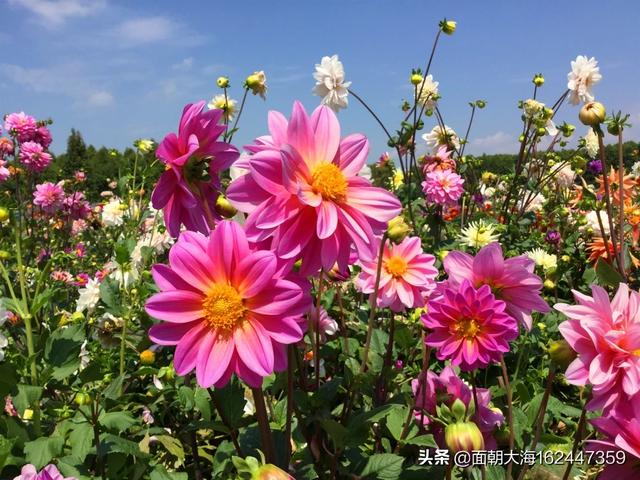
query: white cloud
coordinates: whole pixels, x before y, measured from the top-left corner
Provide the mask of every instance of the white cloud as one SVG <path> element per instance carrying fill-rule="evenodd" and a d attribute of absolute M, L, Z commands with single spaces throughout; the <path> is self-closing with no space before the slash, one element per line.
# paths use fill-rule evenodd
<path fill-rule="evenodd" d="M 74 17 L 85 17 L 99 13 L 106 5 L 106 0 L 9 0 L 10 5 L 26 8 L 38 17 L 40 23 L 47 27 L 58 27 L 65 23 L 67 19 Z"/>
<path fill-rule="evenodd" d="M 177 71 L 188 71 L 192 69 L 194 62 L 194 61 L 193 57 L 189 57 L 184 59 L 180 62 L 172 65 L 170 69 Z"/>
<path fill-rule="evenodd" d="M 61 95 L 71 98 L 79 105 L 89 104 L 93 106 L 100 107 L 111 105 L 114 99 L 112 94 L 104 88 L 96 87 L 96 80 L 87 75 L 84 66 L 78 63 L 60 64 L 47 68 L 26 68 L 19 65 L 9 64 L 0 64 L 0 78 L 4 78 L 21 88 L 37 93 Z"/>
<path fill-rule="evenodd" d="M 181 24 L 167 17 L 159 16 L 151 17 L 135 18 L 124 21 L 111 30 L 110 34 L 118 45 L 125 48 L 142 46 L 170 41 L 175 44 L 183 46 L 191 46 L 201 44 L 204 40 L 204 38 L 190 32 Z"/>
<path fill-rule="evenodd" d="M 469 149 L 470 153 L 514 153 L 517 148 L 517 141 L 513 136 L 502 131 L 499 131 L 495 133 L 481 138 L 472 139 L 469 144 Z"/>

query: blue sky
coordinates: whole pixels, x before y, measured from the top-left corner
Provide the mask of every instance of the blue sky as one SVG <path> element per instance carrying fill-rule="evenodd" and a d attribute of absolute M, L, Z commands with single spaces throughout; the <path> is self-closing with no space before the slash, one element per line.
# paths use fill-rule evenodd
<path fill-rule="evenodd" d="M 462 133 L 468 121 L 468 101 L 482 98 L 488 102 L 471 131 L 469 153 L 512 151 L 521 125 L 516 101 L 530 97 L 533 73 L 542 72 L 547 80 L 538 98 L 550 104 L 564 91 L 570 61 L 580 54 L 597 57 L 604 78 L 594 91 L 609 110 L 620 109 L 633 115 L 629 137 L 640 139 L 640 63 L 638 59 L 640 3 L 624 1 L 538 2 L 496 1 L 433 2 L 413 0 L 236 1 L 216 2 L 123 1 L 107 0 L 0 0 L 0 114 L 21 109 L 40 118 L 53 117 L 54 153 L 64 151 L 70 128 L 79 128 L 88 143 L 123 148 L 139 137 L 162 138 L 167 132 L 175 130 L 183 104 L 219 94 L 214 80 L 223 73 L 232 79 L 231 97 L 240 99 L 242 80 L 254 70 L 266 70 L 269 88 L 266 101 L 251 96 L 234 140 L 241 146 L 266 131 L 266 112 L 272 108 L 288 113 L 295 98 L 312 110 L 320 100 L 312 95 L 314 65 L 325 55 L 339 54 L 353 89 L 367 100 L 391 130 L 401 119 L 400 103 L 412 94 L 408 79 L 412 67 L 423 67 L 440 19 L 446 16 L 459 22 L 455 36 L 442 38 L 432 69 L 435 80 L 440 81 L 441 107 L 446 123 Z M 387 148 L 385 137 L 369 115 L 352 98 L 349 108 L 339 114 L 344 133 L 361 132 L 371 137 L 371 162 Z M 556 118 L 577 124 L 577 107 L 565 106 Z M 426 126 L 429 130 L 436 122 L 427 118 Z"/>

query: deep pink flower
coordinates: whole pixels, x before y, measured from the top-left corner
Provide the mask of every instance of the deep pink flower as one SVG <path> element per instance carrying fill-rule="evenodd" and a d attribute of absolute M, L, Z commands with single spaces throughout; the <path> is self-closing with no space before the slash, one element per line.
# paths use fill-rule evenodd
<path fill-rule="evenodd" d="M 5 137 L 1 137 L 0 140 L 0 160 L 2 160 L 5 156 L 10 155 L 12 155 L 14 151 L 14 147 L 13 143 L 10 139 Z"/>
<path fill-rule="evenodd" d="M 5 129 L 10 135 L 14 135 L 20 143 L 31 141 L 33 139 L 37 129 L 37 123 L 35 118 L 22 112 L 8 114 L 5 118 L 4 125 Z"/>
<path fill-rule="evenodd" d="M 448 283 L 455 287 L 459 285 L 467 278 L 476 288 L 485 284 L 489 286 L 496 298 L 506 302 L 506 312 L 520 322 L 530 331 L 532 323 L 531 312 L 536 311 L 543 313 L 550 311 L 549 307 L 540 295 L 542 288 L 542 280 L 534 274 L 535 262 L 525 255 L 504 259 L 500 243 L 495 242 L 482 248 L 475 257 L 460 251 L 452 251 L 445 258 L 443 262 L 444 268 L 448 275 Z"/>
<path fill-rule="evenodd" d="M 590 421 L 606 437 L 602 440 L 595 440 L 587 442 L 586 451 L 598 451 L 605 455 L 609 452 L 618 460 L 607 465 L 602 473 L 598 476 L 598 480 L 637 480 L 640 476 L 640 401 L 621 402 L 613 411 L 599 418 Z M 618 461 L 622 458 L 626 458 L 624 462 Z M 598 459 L 598 453 L 593 458 Z"/>
<path fill-rule="evenodd" d="M 83 219 L 88 217 L 91 212 L 91 208 L 83 192 L 74 192 L 65 197 L 63 201 L 63 206 L 67 214 L 71 216 L 72 219 Z"/>
<path fill-rule="evenodd" d="M 490 362 L 498 362 L 509 349 L 509 342 L 518 336 L 518 326 L 516 320 L 505 312 L 506 306 L 504 302 L 495 298 L 488 285 L 482 285 L 477 289 L 466 279 L 456 288 L 444 287 L 439 298 L 429 301 L 426 313 L 422 315 L 423 324 L 432 331 L 426 336 L 425 344 L 437 348 L 437 357 L 441 360 L 451 360 L 453 365 L 459 365 L 462 370 L 469 371 L 487 366 Z"/>
<path fill-rule="evenodd" d="M 295 102 L 290 121 L 278 112 L 270 112 L 268 121 L 271 135 L 258 138 L 246 149 L 253 154 L 241 165 L 250 171 L 233 181 L 227 192 L 228 199 L 241 211 L 250 212 L 246 225 L 247 234 L 253 242 L 271 238 L 277 254 L 282 259 L 302 259 L 301 274 L 314 274 L 321 268 L 329 272 L 337 262 L 339 271 L 344 271 L 348 265 L 351 245 L 355 245 L 360 258 L 369 259 L 372 254 L 370 250 L 375 241 L 375 236 L 383 232 L 388 221 L 401 211 L 400 202 L 389 192 L 372 186 L 370 182 L 357 175 L 365 164 L 368 151 L 368 141 L 364 136 L 357 134 L 340 139 L 340 125 L 334 113 L 326 106 L 319 106 L 309 118 L 300 102 Z"/>
<path fill-rule="evenodd" d="M 434 154 L 425 156 L 423 170 L 425 176 L 430 172 L 437 170 L 446 170 L 455 171 L 456 167 L 456 162 L 451 156 L 453 152 L 448 150 L 446 145 L 441 145 Z"/>
<path fill-rule="evenodd" d="M 72 284 L 77 287 L 82 287 L 88 284 L 88 283 L 90 279 L 89 275 L 86 273 L 81 273 L 76 276 L 74 282 L 73 280 Z"/>
<path fill-rule="evenodd" d="M 223 110 L 203 111 L 206 102 L 202 101 L 197 103 L 185 105 L 178 129 L 178 134 L 170 133 L 163 139 L 156 152 L 157 157 L 165 164 L 167 169 L 161 176 L 152 194 L 152 204 L 155 209 L 164 209 L 164 221 L 171 235 L 177 238 L 182 223 L 187 229 L 207 233 L 212 225 L 208 225 L 212 221 L 219 221 L 221 217 L 215 213 L 215 206 L 220 187 L 219 173 L 228 168 L 239 156 L 237 149 L 231 145 L 216 139 L 227 129 L 225 125 L 219 123 L 223 115 Z M 203 161 L 209 159 L 209 181 L 201 180 Z"/>
<path fill-rule="evenodd" d="M 308 282 L 288 280 L 279 267 L 275 254 L 271 251 L 251 249 L 243 229 L 235 222 L 221 221 L 209 237 L 195 232 L 183 232 L 169 252 L 169 266 L 157 265 L 153 266 L 153 276 L 161 291 L 145 302 L 148 315 L 164 321 L 150 328 L 149 336 L 156 343 L 162 345 L 176 345 L 174 364 L 178 375 L 185 375 L 195 368 L 197 381 L 203 388 L 224 386 L 234 372 L 251 387 L 261 386 L 263 377 L 286 368 L 287 362 L 286 345 L 296 343 L 302 338 L 306 323 L 302 315 L 311 307 Z"/>
<path fill-rule="evenodd" d="M 37 470 L 33 464 L 29 464 L 22 467 L 21 474 L 12 480 L 77 480 L 77 477 L 63 477 L 55 465 L 51 464 L 47 466 L 39 472 Z"/>
<path fill-rule="evenodd" d="M 450 408 L 456 400 L 462 401 L 467 409 L 474 402 L 472 389 L 456 374 L 453 368 L 446 366 L 438 376 L 432 371 L 422 372 L 417 379 L 412 380 L 411 385 L 415 400 L 415 418 L 425 426 L 434 436 L 439 446 L 446 448 L 444 437 L 444 430 L 441 424 L 432 421 L 429 417 L 437 417 L 437 406 L 445 405 Z M 483 388 L 476 388 L 479 406 L 470 418 L 476 424 L 483 435 L 486 449 L 496 449 L 496 443 L 492 433 L 504 422 L 504 416 L 499 410 L 490 408 L 491 396 L 490 390 Z"/>
<path fill-rule="evenodd" d="M 8 163 L 5 161 L 0 159 L 0 182 L 4 182 L 5 181 L 10 177 L 10 173 L 9 169 L 4 166 Z"/>
<path fill-rule="evenodd" d="M 81 183 L 85 181 L 86 179 L 86 174 L 84 171 L 80 170 L 74 172 L 74 178 L 76 182 Z"/>
<path fill-rule="evenodd" d="M 49 147 L 52 142 L 52 138 L 50 130 L 45 126 L 39 126 L 36 130 L 33 136 L 34 141 L 41 144 L 45 149 L 49 148 Z"/>
<path fill-rule="evenodd" d="M 37 173 L 44 171 L 50 164 L 52 160 L 52 156 L 47 152 L 44 149 L 40 144 L 32 141 L 28 141 L 21 144 L 20 148 L 19 157 L 20 162 L 30 170 Z"/>
<path fill-rule="evenodd" d="M 425 297 L 436 288 L 435 280 L 439 271 L 434 267 L 435 259 L 432 255 L 423 253 L 420 237 L 407 237 L 398 245 L 387 242 L 383 251 L 383 257 L 377 301 L 378 307 L 389 307 L 394 311 L 398 312 L 408 308 L 422 307 L 425 303 Z M 356 280 L 356 286 L 364 293 L 374 293 L 377 268 L 377 258 L 367 261 L 360 261 L 362 272 Z M 375 251 L 379 251 L 379 239 L 375 247 Z"/>
<path fill-rule="evenodd" d="M 558 304 L 553 307 L 570 318 L 559 326 L 562 335 L 578 355 L 568 368 L 565 375 L 568 381 L 575 385 L 591 384 L 593 397 L 587 407 L 593 410 L 604 409 L 605 413 L 622 402 L 627 402 L 629 397 L 640 391 L 640 293 L 630 290 L 626 284 L 620 284 L 615 296 L 611 302 L 607 293 L 602 287 L 591 285 L 592 297 L 573 291 L 577 305 Z"/>
<path fill-rule="evenodd" d="M 464 191 L 463 187 L 464 181 L 459 175 L 451 170 L 441 170 L 437 169 L 430 172 L 426 173 L 425 179 L 422 183 L 423 191 L 425 193 L 427 202 L 439 205 L 448 205 L 457 203 Z"/>
<path fill-rule="evenodd" d="M 65 195 L 63 187 L 63 183 L 62 181 L 55 184 L 51 182 L 47 182 L 37 185 L 33 195 L 34 198 L 33 203 L 41 208 L 45 212 L 50 214 L 54 213 L 61 208 Z"/>

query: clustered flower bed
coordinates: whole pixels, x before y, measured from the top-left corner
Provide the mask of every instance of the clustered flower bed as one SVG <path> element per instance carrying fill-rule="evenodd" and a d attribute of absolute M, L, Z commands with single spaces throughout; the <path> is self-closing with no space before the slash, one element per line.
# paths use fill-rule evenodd
<path fill-rule="evenodd" d="M 272 110 L 266 120 L 265 134 L 242 148 L 232 143 L 249 94 L 266 99 L 267 76 L 256 71 L 245 79 L 239 108 L 226 76 L 216 82 L 222 94 L 184 107 L 177 130 L 158 143 L 138 139 L 134 163 L 113 182 L 98 205 L 88 202 L 84 184 L 93 172 L 79 170 L 60 179 L 51 153 L 49 125 L 22 112 L 5 115 L 0 147 L 0 329 L 0 392 L 6 403 L 0 422 L 0 478 L 25 479 L 347 478 L 378 479 L 445 478 L 488 479 L 563 478 L 632 480 L 640 477 L 640 303 L 639 284 L 640 164 L 624 154 L 623 134 L 629 116 L 611 115 L 594 98 L 593 86 L 602 79 L 595 59 L 579 56 L 572 62 L 566 89 L 550 107 L 540 101 L 545 77 L 536 73 L 532 98 L 520 102 L 522 134 L 512 170 L 500 175 L 483 169 L 480 158 L 465 154 L 474 121 L 487 102 L 474 100 L 464 137 L 446 124 L 439 107 L 443 101 L 429 67 L 439 41 L 455 32 L 456 22 L 442 20 L 426 68 L 411 70 L 412 99 L 403 103 L 398 130 L 390 130 L 354 90 L 337 55 L 323 58 L 314 75 L 321 105 L 310 113 L 296 100 L 289 116 Z M 337 115 L 355 102 L 373 115 L 392 150 L 369 165 L 369 141 L 361 134 L 343 132 Z M 575 125 L 556 122 L 560 112 L 588 127 L 572 149 Z M 610 140 L 617 145 L 612 157 L 604 144 Z M 150 177 L 155 185 L 151 193 L 143 188 Z"/>

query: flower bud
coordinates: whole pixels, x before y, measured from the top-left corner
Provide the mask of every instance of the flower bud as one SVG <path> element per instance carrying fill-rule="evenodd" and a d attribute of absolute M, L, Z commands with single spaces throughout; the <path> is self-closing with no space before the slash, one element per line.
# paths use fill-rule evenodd
<path fill-rule="evenodd" d="M 84 392 L 80 392 L 75 395 L 74 401 L 77 405 L 81 406 L 88 405 L 91 403 L 91 396 L 88 394 Z"/>
<path fill-rule="evenodd" d="M 155 354 L 156 353 L 151 350 L 147 349 L 143 351 L 142 351 L 139 356 L 141 364 L 146 365 L 152 365 L 155 361 Z"/>
<path fill-rule="evenodd" d="M 290 475 L 286 472 L 272 464 L 263 465 L 253 472 L 251 479 L 254 480 L 295 480 L 293 476 Z"/>
<path fill-rule="evenodd" d="M 410 78 L 410 82 L 415 86 L 417 86 L 421 84 L 423 80 L 423 76 L 421 74 L 417 73 L 413 73 Z"/>
<path fill-rule="evenodd" d="M 218 76 L 217 82 L 216 82 L 219 88 L 228 88 L 229 86 L 229 78 L 225 76 L 220 76 L 219 78 Z"/>
<path fill-rule="evenodd" d="M 540 87 L 544 84 L 545 80 L 542 74 L 539 73 L 534 76 L 533 80 L 532 80 L 535 86 Z"/>
<path fill-rule="evenodd" d="M 451 407 L 451 411 L 454 417 L 458 422 L 463 421 L 466 415 L 466 405 L 460 399 L 456 399 Z"/>
<path fill-rule="evenodd" d="M 477 425 L 473 422 L 460 422 L 449 424 L 445 429 L 445 441 L 447 446 L 452 452 L 465 451 L 484 450 L 485 444 L 482 434 Z"/>
<path fill-rule="evenodd" d="M 577 357 L 577 353 L 573 350 L 566 340 L 560 339 L 550 343 L 548 350 L 551 360 L 561 368 L 566 369 L 573 360 Z"/>
<path fill-rule="evenodd" d="M 605 120 L 606 116 L 606 110 L 603 104 L 599 102 L 589 102 L 584 105 L 581 109 L 579 113 L 579 118 L 581 122 L 585 125 L 594 127 L 599 125 Z"/>
<path fill-rule="evenodd" d="M 554 282 L 550 279 L 546 279 L 543 284 L 544 288 L 548 290 L 553 290 L 555 287 L 556 286 Z"/>
<path fill-rule="evenodd" d="M 0 223 L 3 223 L 8 220 L 10 216 L 9 211 L 7 208 L 3 207 L 0 206 Z"/>
<path fill-rule="evenodd" d="M 439 24 L 439 26 L 442 32 L 448 35 L 452 35 L 455 31 L 457 26 L 457 22 L 456 21 L 448 20 L 445 17 Z"/>
<path fill-rule="evenodd" d="M 78 311 L 76 312 L 75 312 L 71 315 L 70 320 L 73 322 L 79 322 L 85 319 L 83 312 Z"/>
<path fill-rule="evenodd" d="M 223 195 L 219 195 L 216 201 L 215 208 L 216 212 L 222 216 L 226 218 L 231 218 L 235 216 L 237 212 L 237 210 Z"/>
<path fill-rule="evenodd" d="M 250 75 L 246 78 L 245 83 L 246 88 L 250 89 L 254 95 L 260 95 L 264 99 L 267 88 L 266 83 L 266 77 L 264 71 L 257 71 Z"/>
<path fill-rule="evenodd" d="M 402 216 L 397 216 L 389 221 L 387 229 L 387 235 L 389 239 L 393 242 L 397 244 L 403 241 L 406 236 L 411 232 L 411 228 L 407 225 Z"/>
<path fill-rule="evenodd" d="M 8 251 L 4 250 L 0 250 L 0 261 L 8 260 L 10 258 L 10 254 Z"/>

